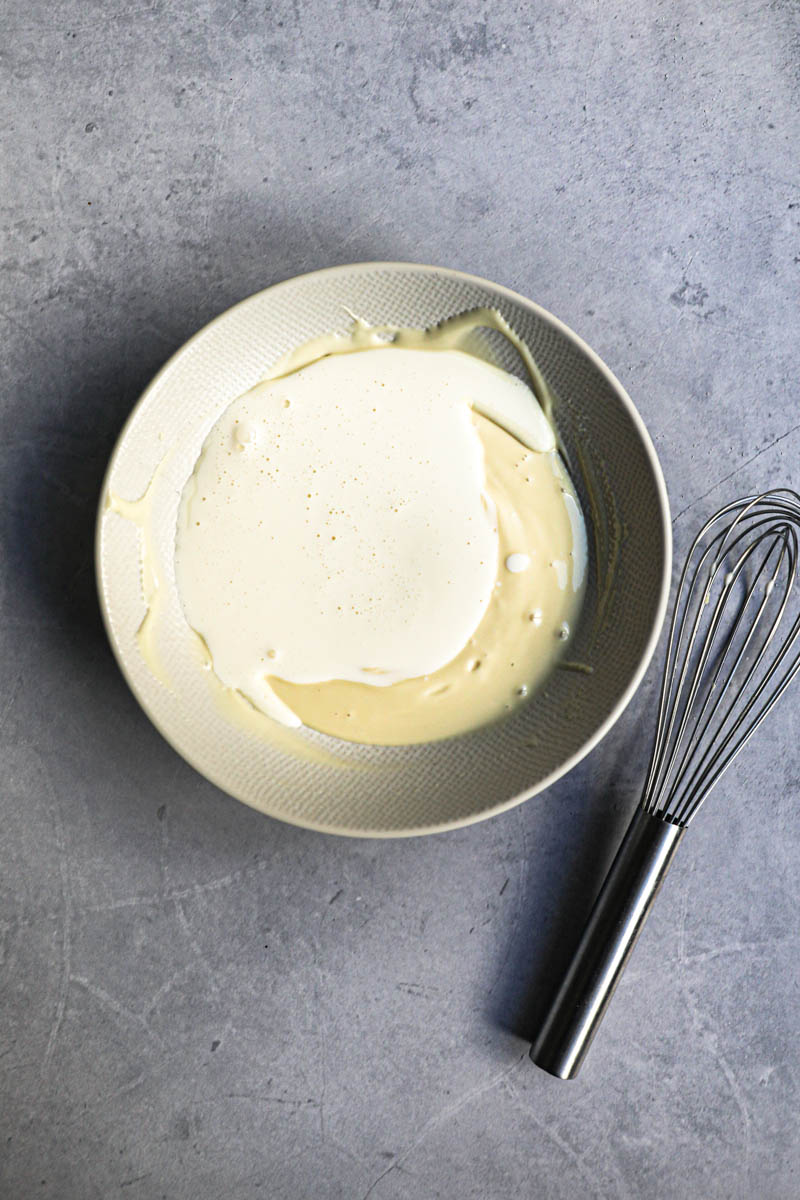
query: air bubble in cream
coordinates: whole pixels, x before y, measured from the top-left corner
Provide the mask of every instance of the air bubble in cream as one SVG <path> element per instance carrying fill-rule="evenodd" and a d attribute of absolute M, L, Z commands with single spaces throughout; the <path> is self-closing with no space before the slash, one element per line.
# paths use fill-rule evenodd
<path fill-rule="evenodd" d="M 531 563 L 529 555 L 519 552 L 514 552 L 506 557 L 505 562 L 505 566 L 508 571 L 515 574 L 527 570 Z"/>

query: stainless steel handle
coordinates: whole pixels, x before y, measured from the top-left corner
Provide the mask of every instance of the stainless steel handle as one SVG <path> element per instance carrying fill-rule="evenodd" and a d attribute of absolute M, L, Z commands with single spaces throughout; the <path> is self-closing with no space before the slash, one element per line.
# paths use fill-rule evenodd
<path fill-rule="evenodd" d="M 573 958 L 530 1053 L 531 1058 L 539 1067 L 560 1078 L 568 1079 L 576 1077 L 609 1003 L 685 830 L 682 826 L 667 822 L 639 808 L 634 816 L 595 903 Z"/>

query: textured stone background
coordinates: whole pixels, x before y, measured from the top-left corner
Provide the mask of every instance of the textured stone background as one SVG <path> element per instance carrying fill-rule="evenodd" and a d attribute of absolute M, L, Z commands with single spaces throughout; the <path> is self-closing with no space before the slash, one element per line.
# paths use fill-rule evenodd
<path fill-rule="evenodd" d="M 0 944 L 0 1195 L 16 1200 L 313 1198 L 499 1200 L 509 1197 L 792 1198 L 800 1194 L 798 695 L 787 701 L 693 828 L 580 1080 L 553 1081 L 526 1061 L 526 1041 L 636 797 L 652 713 L 653 675 L 604 745 L 551 792 L 492 822 L 437 838 L 386 844 L 342 841 L 284 827 L 239 806 L 191 772 L 145 720 L 117 673 L 96 612 L 91 556 L 93 515 L 103 466 L 123 419 L 151 374 L 197 327 L 236 300 L 285 276 L 366 257 L 441 263 L 482 274 L 533 297 L 581 332 L 626 383 L 657 442 L 673 504 L 677 551 L 714 504 L 762 484 L 800 483 L 800 169 L 800 12 L 796 3 L 579 2 L 560 3 L 287 0 L 283 3 L 10 3 L 3 8 L 2 361 L 2 522 Z"/>

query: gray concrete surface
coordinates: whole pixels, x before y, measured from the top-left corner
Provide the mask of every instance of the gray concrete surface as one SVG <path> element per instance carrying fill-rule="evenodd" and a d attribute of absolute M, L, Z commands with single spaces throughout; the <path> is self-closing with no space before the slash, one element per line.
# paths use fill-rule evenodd
<path fill-rule="evenodd" d="M 294 0 L 281 3 L 10 3 L 3 6 L 2 363 L 2 525 L 0 943 L 0 1195 L 9 1200 L 130 1200 L 567 1198 L 792 1198 L 800 1194 L 798 695 L 786 703 L 693 828 L 580 1080 L 560 1084 L 527 1062 L 527 1040 L 636 796 L 652 712 L 652 674 L 611 737 L 551 792 L 494 821 L 446 836 L 395 843 L 341 841 L 281 826 L 241 807 L 194 774 L 148 724 L 119 677 L 97 618 L 91 557 L 93 513 L 103 466 L 123 419 L 151 374 L 202 322 L 270 282 L 324 265 L 373 257 L 435 262 L 480 273 L 534 297 L 582 333 L 626 383 L 654 435 L 671 493 L 678 551 L 712 505 L 752 488 L 800 481 L 800 169 L 800 11 L 795 3 L 552 3 Z"/>

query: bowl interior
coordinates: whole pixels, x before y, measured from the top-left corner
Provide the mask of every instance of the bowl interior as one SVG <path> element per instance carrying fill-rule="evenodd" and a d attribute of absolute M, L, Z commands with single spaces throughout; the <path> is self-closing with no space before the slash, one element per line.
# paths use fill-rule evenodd
<path fill-rule="evenodd" d="M 649 661 L 663 617 L 670 567 L 669 513 L 662 476 L 646 430 L 624 391 L 600 360 L 561 323 L 527 300 L 486 281 L 446 270 L 402 264 L 362 264 L 305 275 L 257 294 L 220 316 L 181 349 L 149 386 L 130 418 L 112 457 L 104 491 L 132 501 L 148 491 L 151 527 L 160 578 L 158 655 L 163 678 L 155 678 L 139 653 L 136 634 L 146 610 L 142 587 L 140 536 L 135 525 L 101 506 L 97 542 L 98 585 L 109 635 L 130 687 L 164 736 L 200 771 L 238 799 L 280 819 L 337 833 L 382 836 L 429 832 L 485 817 L 541 790 L 581 758 L 609 728 L 630 697 Z M 591 572 L 581 621 L 567 656 L 573 667 L 559 668 L 531 702 L 509 720 L 462 737 L 415 747 L 381 748 L 346 745 L 306 731 L 284 731 L 250 713 L 246 729 L 233 724 L 208 687 L 197 654 L 189 646 L 173 576 L 173 542 L 179 495 L 208 431 L 226 404 L 255 384 L 281 355 L 314 335 L 347 329 L 354 312 L 369 323 L 426 326 L 464 310 L 484 306 L 498 309 L 531 349 L 554 396 L 555 423 L 588 521 Z M 489 334 L 479 340 L 483 352 L 517 373 L 521 367 L 510 345 Z"/>

